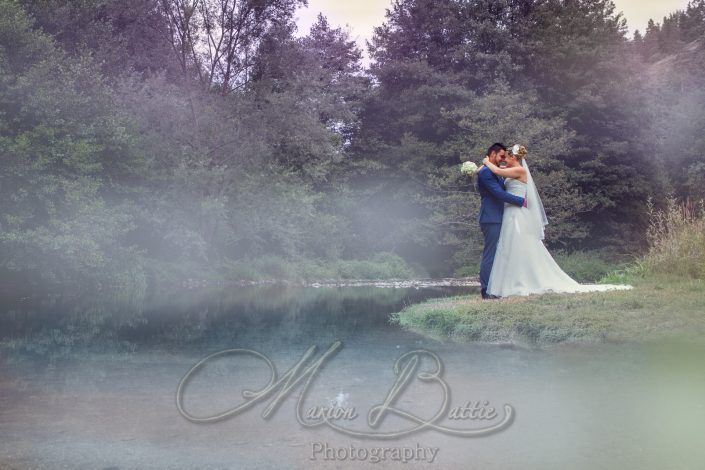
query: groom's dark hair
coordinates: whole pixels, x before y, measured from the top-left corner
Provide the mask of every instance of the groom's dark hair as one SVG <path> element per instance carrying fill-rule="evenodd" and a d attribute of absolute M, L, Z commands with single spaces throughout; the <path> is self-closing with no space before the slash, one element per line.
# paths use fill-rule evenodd
<path fill-rule="evenodd" d="M 494 152 L 498 152 L 502 150 L 506 151 L 507 150 L 506 146 L 501 143 L 493 143 L 489 148 L 487 152 L 487 156 L 489 156 Z"/>

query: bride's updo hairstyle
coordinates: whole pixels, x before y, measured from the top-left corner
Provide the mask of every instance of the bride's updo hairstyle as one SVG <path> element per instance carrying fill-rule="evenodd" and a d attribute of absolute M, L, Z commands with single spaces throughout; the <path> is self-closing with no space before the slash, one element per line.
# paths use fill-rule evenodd
<path fill-rule="evenodd" d="M 510 149 L 510 153 L 515 156 L 518 160 L 521 160 L 526 156 L 527 152 L 526 148 L 522 145 L 516 144 Z"/>

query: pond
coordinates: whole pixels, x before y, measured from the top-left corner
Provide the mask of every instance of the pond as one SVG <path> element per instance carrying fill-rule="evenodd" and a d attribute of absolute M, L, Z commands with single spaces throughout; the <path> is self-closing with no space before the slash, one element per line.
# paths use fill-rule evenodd
<path fill-rule="evenodd" d="M 183 290 L 136 299 L 100 294 L 28 296 L 4 300 L 0 318 L 0 468 L 274 468 L 517 468 L 701 468 L 705 462 L 705 366 L 704 347 L 679 343 L 563 345 L 540 349 L 523 349 L 491 344 L 466 344 L 423 337 L 390 324 L 388 315 L 423 299 L 478 293 L 474 287 L 395 288 L 368 287 L 296 287 L 273 285 L 209 290 Z M 275 392 L 249 407 L 213 422 L 199 423 L 188 419 L 217 416 L 249 400 L 242 390 L 261 391 L 270 380 L 269 360 L 280 379 L 298 363 L 312 345 L 317 347 L 300 372 L 320 358 L 319 367 L 278 398 Z M 327 423 L 308 425 L 296 418 L 300 398 L 305 422 L 333 410 L 352 412 Z M 401 410 L 425 420 L 444 410 L 438 428 L 424 427 L 392 410 Z M 389 408 L 374 426 L 371 411 L 390 397 Z M 415 357 L 418 362 L 402 388 L 394 386 Z M 453 435 L 443 429 L 489 430 L 478 436 Z M 463 407 L 477 411 L 455 420 L 446 411 Z M 215 354 L 191 375 L 186 374 L 205 357 Z M 233 348 L 245 351 L 217 354 Z"/>

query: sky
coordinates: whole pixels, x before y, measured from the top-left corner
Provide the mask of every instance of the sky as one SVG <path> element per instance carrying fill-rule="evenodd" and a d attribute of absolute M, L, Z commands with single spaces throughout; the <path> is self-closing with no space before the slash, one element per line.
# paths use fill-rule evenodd
<path fill-rule="evenodd" d="M 308 8 L 300 9 L 297 14 L 298 19 L 297 23 L 300 35 L 305 35 L 310 27 L 314 23 L 319 12 L 323 13 L 328 19 L 332 27 L 347 26 L 351 34 L 351 38 L 356 40 L 366 53 L 365 41 L 370 39 L 373 33 L 373 28 L 383 23 L 386 9 L 391 4 L 391 0 L 308 0 Z M 688 0 L 614 0 L 617 10 L 624 12 L 631 35 L 636 28 L 643 32 L 649 19 L 653 18 L 656 22 L 661 23 L 663 17 L 678 9 L 683 9 L 688 5 Z"/>

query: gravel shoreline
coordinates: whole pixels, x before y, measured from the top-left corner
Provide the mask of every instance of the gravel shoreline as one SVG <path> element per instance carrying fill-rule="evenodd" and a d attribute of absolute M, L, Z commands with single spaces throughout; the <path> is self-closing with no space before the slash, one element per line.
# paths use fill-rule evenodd
<path fill-rule="evenodd" d="M 227 287 L 228 286 L 251 286 L 279 284 L 306 287 L 312 287 L 316 288 L 325 287 L 363 287 L 368 286 L 372 287 L 393 288 L 420 288 L 433 287 L 464 286 L 475 287 L 480 285 L 479 281 L 477 277 L 466 277 L 462 278 L 420 279 L 399 279 L 377 280 L 356 279 L 338 280 L 300 281 L 278 280 L 245 280 L 225 281 L 216 283 L 205 281 L 189 279 L 182 285 L 187 288 L 193 288 L 208 287 L 214 285 Z"/>

